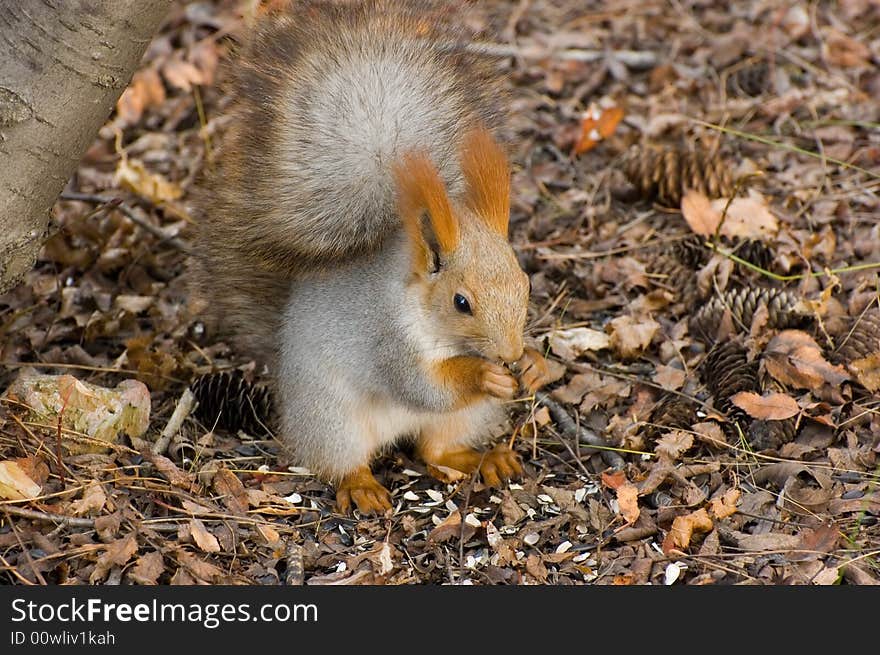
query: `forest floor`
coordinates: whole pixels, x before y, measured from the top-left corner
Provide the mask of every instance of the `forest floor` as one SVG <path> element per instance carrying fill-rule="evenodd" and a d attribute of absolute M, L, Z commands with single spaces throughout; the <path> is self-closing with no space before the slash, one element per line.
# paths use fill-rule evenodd
<path fill-rule="evenodd" d="M 393 494 L 394 514 L 376 519 L 338 515 L 332 488 L 284 459 L 277 442 L 261 430 L 222 430 L 211 410 L 234 415 L 233 400 L 263 401 L 252 386 L 230 400 L 204 384 L 198 411 L 186 414 L 187 387 L 200 375 L 235 369 L 257 385 L 260 372 L 243 355 L 209 339 L 187 308 L 186 273 L 191 191 L 224 129 L 221 63 L 256 9 L 255 1 L 178 2 L 53 212 L 53 234 L 25 282 L 0 300 L 0 523 L 0 581 L 13 584 L 670 584 L 880 584 L 880 279 L 880 5 L 875 1 L 527 0 L 466 3 L 465 28 L 497 55 L 510 83 L 515 146 L 511 238 L 533 286 L 530 338 L 549 355 L 555 378 L 542 395 L 512 402 L 507 437 L 525 461 L 522 480 L 491 490 L 472 477 L 443 485 L 404 447 L 375 462 L 374 471 Z M 121 397 L 135 408 L 128 415 L 109 408 Z M 41 415 L 28 410 L 41 396 L 51 406 Z M 99 427 L 123 420 L 127 435 Z"/>

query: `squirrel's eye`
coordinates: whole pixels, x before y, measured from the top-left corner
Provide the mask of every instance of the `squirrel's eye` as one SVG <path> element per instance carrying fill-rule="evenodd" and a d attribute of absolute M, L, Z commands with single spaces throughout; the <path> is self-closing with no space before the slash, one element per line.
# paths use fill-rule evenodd
<path fill-rule="evenodd" d="M 453 301 L 456 309 L 458 311 L 465 314 L 471 314 L 472 312 L 470 305 L 468 301 L 463 295 L 459 294 L 455 294 Z"/>

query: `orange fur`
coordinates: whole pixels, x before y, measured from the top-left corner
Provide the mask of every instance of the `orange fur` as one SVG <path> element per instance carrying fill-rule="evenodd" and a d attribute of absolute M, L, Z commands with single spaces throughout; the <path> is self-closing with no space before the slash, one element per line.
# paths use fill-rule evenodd
<path fill-rule="evenodd" d="M 490 132 L 483 127 L 469 131 L 463 140 L 461 156 L 463 173 L 467 184 L 467 197 L 470 208 L 488 224 L 489 228 L 506 237 L 509 223 L 510 173 L 507 157 L 503 149 L 494 139 Z"/>
<path fill-rule="evenodd" d="M 404 227 L 414 242 L 418 243 L 422 240 L 420 222 L 422 212 L 427 210 L 433 231 L 442 254 L 452 253 L 458 245 L 460 237 L 459 223 L 452 211 L 445 186 L 434 164 L 425 153 L 409 153 L 395 166 L 394 171 L 398 189 L 398 208 Z"/>
<path fill-rule="evenodd" d="M 456 394 L 458 401 L 456 405 L 460 407 L 470 404 L 485 395 L 481 384 L 484 362 L 481 358 L 470 356 L 456 356 L 435 363 L 433 372 L 436 379 L 444 387 Z"/>

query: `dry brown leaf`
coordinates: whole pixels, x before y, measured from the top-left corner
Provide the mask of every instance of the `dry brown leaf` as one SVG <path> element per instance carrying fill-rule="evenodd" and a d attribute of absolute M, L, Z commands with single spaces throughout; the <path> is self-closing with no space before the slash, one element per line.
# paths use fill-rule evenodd
<path fill-rule="evenodd" d="M 164 571 L 164 564 L 162 555 L 157 551 L 152 551 L 140 557 L 134 566 L 127 570 L 126 576 L 134 583 L 144 585 L 157 585 L 158 579 Z"/>
<path fill-rule="evenodd" d="M 114 184 L 132 192 L 158 205 L 178 199 L 182 196 L 183 192 L 180 186 L 165 179 L 160 175 L 149 172 L 142 162 L 124 157 L 118 163 L 114 178 Z"/>
<path fill-rule="evenodd" d="M 565 330 L 554 330 L 548 337 L 549 344 L 552 352 L 563 360 L 573 361 L 586 351 L 597 351 L 609 347 L 609 336 L 603 332 L 585 328 L 574 328 Z"/>
<path fill-rule="evenodd" d="M 620 513 L 626 521 L 628 525 L 632 525 L 639 519 L 640 510 L 638 506 L 638 488 L 633 484 L 628 482 L 616 488 L 617 500 Z"/>
<path fill-rule="evenodd" d="M 224 577 L 223 571 L 216 566 L 208 562 L 202 560 L 194 554 L 187 551 L 182 548 L 176 548 L 175 553 L 179 564 L 184 567 L 196 578 L 201 581 L 208 583 L 218 583 L 222 581 Z"/>
<path fill-rule="evenodd" d="M 155 68 L 149 67 L 138 71 L 133 76 L 131 82 L 122 94 L 117 102 L 116 109 L 118 117 L 127 125 L 134 125 L 139 121 L 144 111 L 149 108 L 162 105 L 166 99 L 166 93 L 160 77 Z"/>
<path fill-rule="evenodd" d="M 463 525 L 461 514 L 458 510 L 455 510 L 429 533 L 428 537 L 428 541 L 432 543 L 442 543 L 454 538 L 456 539 L 463 534 L 465 540 L 469 539 L 476 531 L 475 527 L 465 522 Z"/>
<path fill-rule="evenodd" d="M 119 308 L 132 314 L 138 314 L 149 308 L 156 299 L 152 296 L 147 296 L 120 294 L 115 299 L 115 305 Z"/>
<path fill-rule="evenodd" d="M 778 219 L 769 209 L 765 198 L 754 189 L 750 189 L 748 197 L 738 197 L 733 199 L 721 198 L 710 201 L 705 195 L 698 191 L 690 190 L 683 196 L 681 203 L 682 215 L 694 233 L 703 236 L 711 236 L 717 233 L 728 237 L 750 239 L 762 239 L 776 234 L 778 230 Z"/>
<path fill-rule="evenodd" d="M 611 346 L 619 356 L 625 359 L 632 359 L 640 356 L 649 345 L 660 328 L 660 324 L 651 318 L 639 319 L 629 316 L 620 316 L 610 321 L 609 325 L 611 330 L 610 341 Z"/>
<path fill-rule="evenodd" d="M 213 477 L 212 482 L 212 486 L 214 490 L 220 497 L 221 502 L 234 514 L 245 514 L 249 508 L 249 499 L 246 490 L 238 477 L 226 468 L 220 468 Z"/>
<path fill-rule="evenodd" d="M 204 552 L 211 553 L 220 552 L 221 548 L 217 539 L 212 533 L 208 531 L 203 522 L 199 519 L 190 519 L 189 525 L 191 536 L 198 547 Z"/>
<path fill-rule="evenodd" d="M 865 44 L 834 29 L 829 29 L 827 37 L 823 43 L 823 56 L 832 65 L 844 67 L 854 67 L 866 65 L 871 55 L 871 51 Z"/>
<path fill-rule="evenodd" d="M 625 472 L 621 470 L 617 470 L 609 472 L 604 470 L 601 474 L 601 482 L 610 489 L 615 490 L 627 482 L 627 480 Z"/>
<path fill-rule="evenodd" d="M 840 365 L 833 365 L 826 361 L 818 344 L 805 332 L 798 330 L 784 330 L 771 339 L 765 350 L 764 363 L 769 374 L 775 379 L 784 384 L 804 389 L 813 389 L 825 383 L 836 387 L 851 378 Z"/>
<path fill-rule="evenodd" d="M 604 139 L 611 137 L 624 115 L 623 109 L 618 106 L 602 108 L 593 102 L 582 117 L 580 137 L 574 148 L 574 154 L 580 154 L 593 148 Z"/>
<path fill-rule="evenodd" d="M 0 498 L 11 500 L 24 500 L 38 497 L 41 491 L 41 486 L 29 477 L 24 471 L 18 462 L 10 460 L 0 462 Z"/>
<path fill-rule="evenodd" d="M 687 550 L 694 536 L 711 531 L 715 525 L 704 507 L 689 514 L 675 518 L 669 532 L 663 542 L 662 547 L 663 552 L 668 555 L 672 550 Z"/>
<path fill-rule="evenodd" d="M 655 452 L 659 455 L 663 455 L 672 460 L 676 460 L 685 452 L 693 446 L 694 438 L 690 433 L 680 430 L 673 430 L 658 439 L 655 448 Z"/>
<path fill-rule="evenodd" d="M 256 527 L 258 532 L 268 545 L 274 548 L 280 544 L 280 535 L 275 529 L 268 525 L 258 524 Z"/>
<path fill-rule="evenodd" d="M 107 498 L 102 485 L 96 481 L 91 481 L 85 490 L 82 499 L 76 500 L 71 503 L 71 512 L 76 516 L 82 516 L 93 512 L 97 513 L 102 510 L 107 501 Z"/>
<path fill-rule="evenodd" d="M 706 195 L 696 190 L 689 190 L 683 196 L 681 202 L 681 212 L 688 225 L 695 234 L 703 236 L 710 236 L 715 234 L 721 216 L 713 210 L 710 201 Z"/>
<path fill-rule="evenodd" d="M 175 463 L 168 458 L 161 455 L 154 454 L 149 450 L 144 450 L 140 454 L 155 466 L 157 470 L 168 482 L 174 486 L 188 491 L 194 488 L 196 484 L 196 479 L 194 475 L 184 471 L 177 467 Z"/>
<path fill-rule="evenodd" d="M 729 398 L 732 403 L 754 418 L 765 420 L 783 420 L 798 415 L 800 408 L 796 400 L 786 394 L 775 392 L 771 392 L 763 396 L 753 392 L 738 392 Z"/>
<path fill-rule="evenodd" d="M 133 437 L 140 437 L 146 430 L 149 424 L 150 404 L 150 392 L 144 384 L 135 380 L 125 380 L 112 389 L 98 386 L 78 379 L 71 375 L 54 375 L 42 374 L 27 366 L 21 370 L 4 395 L 24 405 L 36 419 L 54 426 L 61 417 L 62 426 L 77 435 L 86 434 L 91 441 L 75 440 L 73 436 L 64 435 L 63 448 L 74 454 L 106 452 L 101 442 L 114 443 L 121 432 Z"/>
<path fill-rule="evenodd" d="M 847 367 L 857 380 L 861 384 L 869 391 L 874 392 L 880 390 L 880 352 L 876 352 L 866 357 L 855 360 L 848 363 Z"/>
<path fill-rule="evenodd" d="M 138 545 L 134 534 L 132 533 L 125 537 L 117 540 L 107 545 L 106 551 L 99 556 L 94 569 L 88 581 L 93 584 L 104 579 L 112 567 L 117 566 L 122 566 L 128 562 L 138 551 Z"/>
<path fill-rule="evenodd" d="M 780 533 L 771 533 L 749 534 L 734 531 L 730 534 L 734 539 L 736 546 L 741 549 L 748 552 L 763 552 L 772 551 L 785 553 L 796 549 L 800 544 L 801 538 L 796 535 L 792 535 Z"/>
<path fill-rule="evenodd" d="M 162 73 L 164 77 L 170 85 L 188 93 L 192 90 L 192 85 L 200 85 L 204 83 L 205 77 L 203 73 L 194 64 L 177 57 L 168 60 L 162 67 Z"/>
<path fill-rule="evenodd" d="M 598 377 L 596 374 L 585 374 L 581 373 L 573 376 L 567 384 L 552 391 L 552 397 L 561 402 L 574 404 L 580 402 L 589 389 L 594 386 Z"/>
<path fill-rule="evenodd" d="M 677 390 L 682 387 L 686 379 L 686 374 L 684 370 L 672 366 L 664 365 L 660 365 L 655 368 L 653 378 L 654 382 L 658 384 L 663 388 L 667 390 Z"/>
<path fill-rule="evenodd" d="M 720 497 L 713 498 L 710 502 L 710 513 L 717 519 L 722 519 L 737 513 L 737 503 L 741 497 L 741 493 L 739 489 L 733 488 L 727 491 Z"/>

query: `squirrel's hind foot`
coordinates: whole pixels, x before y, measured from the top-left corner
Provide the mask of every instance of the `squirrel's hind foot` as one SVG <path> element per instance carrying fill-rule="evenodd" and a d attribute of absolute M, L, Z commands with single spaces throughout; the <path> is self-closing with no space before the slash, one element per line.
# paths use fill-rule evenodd
<path fill-rule="evenodd" d="M 485 454 L 475 450 L 467 448 L 429 455 L 423 450 L 421 454 L 432 476 L 444 482 L 451 482 L 457 479 L 451 472 L 460 472 L 464 474 L 469 474 L 479 469 L 484 484 L 491 487 L 497 487 L 507 480 L 520 476 L 522 472 L 522 467 L 519 456 L 504 444 L 500 444 Z"/>
<path fill-rule="evenodd" d="M 390 493 L 375 478 L 368 467 L 364 466 L 345 476 L 337 486 L 336 499 L 338 510 L 344 514 L 351 514 L 353 504 L 361 514 L 383 514 L 392 508 Z"/>

